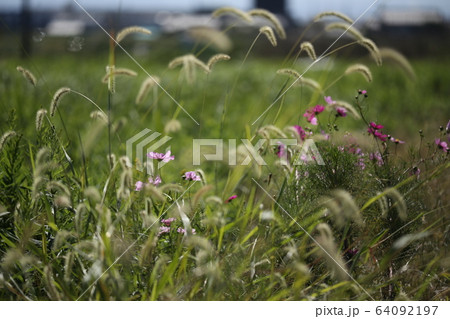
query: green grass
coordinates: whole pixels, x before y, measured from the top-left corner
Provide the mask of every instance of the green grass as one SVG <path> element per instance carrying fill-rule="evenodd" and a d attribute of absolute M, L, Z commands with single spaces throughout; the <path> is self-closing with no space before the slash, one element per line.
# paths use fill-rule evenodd
<path fill-rule="evenodd" d="M 0 152 L 0 298 L 6 300 L 368 300 L 446 300 L 448 257 L 444 247 L 448 229 L 448 154 L 437 148 L 434 138 L 446 139 L 445 125 L 450 117 L 446 92 L 450 79 L 445 67 L 449 62 L 430 59 L 411 61 L 418 79 L 412 82 L 397 65 L 376 66 L 365 54 L 359 58 L 333 56 L 305 74 L 325 87 L 341 75 L 350 64 L 366 63 L 372 71 L 373 82 L 367 84 L 360 74 L 347 75 L 323 93 L 304 87 L 292 87 L 256 124 L 251 125 L 292 81 L 275 72 L 288 66 L 302 73 L 305 63 L 284 63 L 280 58 L 265 59 L 252 52 L 242 65 L 243 51 L 231 55 L 231 60 L 218 63 L 208 75 L 199 70 L 193 84 L 186 83 L 178 70 L 166 68 L 172 59 L 187 52 L 157 47 L 149 57 L 138 57 L 146 71 L 161 78 L 161 84 L 201 125 L 196 125 L 160 88 L 139 106 L 134 101 L 146 74 L 117 49 L 116 66 L 136 70 L 138 77 L 117 77 L 115 92 L 108 103 L 108 86 L 101 83 L 108 60 L 108 53 L 93 55 L 81 52 L 54 57 L 37 56 L 26 61 L 10 58 L 1 60 L 2 78 L 0 82 L 1 134 L 11 130 L 18 133 L 4 142 Z M 194 138 L 238 139 L 249 137 L 254 145 L 259 138 L 299 137 L 283 129 L 295 125 L 311 128 L 325 166 L 306 164 L 294 168 L 279 161 L 276 147 L 263 147 L 259 153 L 269 165 L 229 166 L 223 162 L 203 162 L 200 167 L 192 166 L 192 144 Z M 145 128 L 162 132 L 171 118 L 179 121 L 182 129 L 171 133 L 170 147 L 176 158 L 161 169 L 162 185 L 134 191 L 134 183 L 147 180 L 146 174 L 125 165 L 125 141 Z M 306 109 L 317 104 L 324 104 L 323 95 L 351 103 L 367 120 L 384 124 L 383 131 L 407 142 L 399 145 L 379 143 L 367 134 L 367 123 L 349 116 L 335 120 L 333 110 L 319 115 L 319 127 L 310 126 L 302 115 Z M 108 126 L 99 119 L 89 118 L 94 106 L 79 95 L 70 93 L 62 97 L 54 117 L 45 117 L 38 132 L 35 125 L 36 112 L 43 107 L 48 111 L 54 93 L 61 87 L 68 87 L 89 97 L 106 112 L 111 107 L 111 151 L 115 158 L 111 167 L 107 159 L 109 149 Z M 20 64 L 34 73 L 38 80 L 38 87 L 32 87 L 15 68 Z M 183 180 L 183 173 L 201 168 L 204 179 L 195 183 Z M 158 234 L 163 223 L 158 219 L 175 218 L 168 233 Z M 382 155 L 382 166 L 369 156 L 377 151 Z M 205 61 L 216 52 L 208 50 L 198 58 Z M 367 89 L 368 98 L 358 95 L 358 89 Z M 289 156 L 296 157 L 299 151 L 290 147 Z M 329 140 L 323 140 L 321 130 L 330 135 Z M 179 233 L 178 228 L 187 228 L 187 235 Z M 414 167 L 420 168 L 420 176 L 414 175 Z M 237 195 L 236 199 L 226 202 L 231 195 Z"/>

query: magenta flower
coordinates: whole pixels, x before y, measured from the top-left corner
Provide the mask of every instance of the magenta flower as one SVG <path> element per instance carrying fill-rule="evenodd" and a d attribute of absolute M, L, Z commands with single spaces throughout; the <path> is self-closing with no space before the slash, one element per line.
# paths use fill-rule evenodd
<path fill-rule="evenodd" d="M 174 156 L 171 156 L 171 152 L 169 149 L 165 154 L 163 153 L 149 152 L 147 155 L 148 158 L 155 159 L 160 160 L 158 161 L 169 162 L 170 160 L 174 160 Z"/>
<path fill-rule="evenodd" d="M 362 94 L 366 96 L 367 95 L 367 91 L 365 90 L 358 90 L 358 93 L 361 94 Z"/>
<path fill-rule="evenodd" d="M 229 197 L 225 202 L 226 203 L 228 203 L 237 198 L 237 195 L 233 195 Z"/>
<path fill-rule="evenodd" d="M 331 104 L 330 105 L 335 103 L 334 99 L 333 101 L 331 97 L 332 96 L 325 96 L 324 99 L 327 104 Z"/>
<path fill-rule="evenodd" d="M 149 180 L 148 178 L 150 184 L 152 184 L 156 186 L 160 184 L 162 182 L 160 176 L 156 176 L 155 178 L 151 177 L 149 177 Z"/>
<path fill-rule="evenodd" d="M 384 126 L 379 124 L 377 124 L 374 122 L 370 122 L 369 124 L 371 128 L 375 129 L 376 130 L 384 128 Z"/>
<path fill-rule="evenodd" d="M 413 174 L 417 176 L 421 176 L 420 175 L 421 170 L 417 167 L 415 165 L 412 169 L 412 170 L 410 174 L 410 175 L 414 175 Z"/>
<path fill-rule="evenodd" d="M 276 153 L 279 158 L 281 158 L 285 156 L 286 154 L 286 147 L 283 143 L 279 142 L 277 142 L 278 146 L 277 147 L 277 151 Z"/>
<path fill-rule="evenodd" d="M 295 128 L 298 133 L 302 141 L 304 141 L 306 137 L 306 135 L 307 135 L 305 131 L 302 127 L 298 125 L 294 125 L 293 127 Z"/>
<path fill-rule="evenodd" d="M 169 218 L 167 219 L 162 219 L 161 222 L 162 223 L 166 225 L 166 226 L 170 226 L 172 222 L 173 222 L 177 219 L 173 218 Z"/>
<path fill-rule="evenodd" d="M 443 150 L 444 152 L 448 152 L 449 150 L 448 144 L 444 141 L 439 140 L 441 139 L 436 139 L 435 142 L 437 144 L 438 148 Z"/>
<path fill-rule="evenodd" d="M 335 115 L 338 117 L 346 117 L 347 115 L 347 110 L 343 107 L 337 107 L 336 110 L 337 114 Z"/>
<path fill-rule="evenodd" d="M 197 175 L 195 171 L 190 171 L 186 172 L 183 176 L 184 179 L 190 181 L 201 181 L 201 180 L 200 176 Z"/>
<path fill-rule="evenodd" d="M 370 153 L 369 156 L 370 160 L 375 161 L 378 166 L 382 166 L 384 163 L 383 159 L 381 154 L 378 151 L 374 153 Z"/>
<path fill-rule="evenodd" d="M 137 181 L 135 185 L 135 190 L 137 191 L 141 191 L 144 186 L 144 183 L 140 181 Z"/>
<path fill-rule="evenodd" d="M 179 227 L 177 230 L 178 234 L 179 233 L 185 234 L 186 233 L 186 229 Z M 196 230 L 194 229 L 190 230 L 192 231 L 192 234 L 196 234 Z"/>
<path fill-rule="evenodd" d="M 396 144 L 403 144 L 406 142 L 393 137 L 392 138 L 391 136 L 390 141 Z"/>
<path fill-rule="evenodd" d="M 450 132 L 450 120 L 449 120 L 446 126 L 446 133 L 449 134 Z"/>
<path fill-rule="evenodd" d="M 160 227 L 159 231 L 158 236 L 162 234 L 169 233 L 171 229 L 170 227 L 164 226 L 160 226 Z"/>
<path fill-rule="evenodd" d="M 387 135 L 384 134 L 380 131 L 379 130 L 383 128 L 384 128 L 384 126 L 379 124 L 377 124 L 374 122 L 370 122 L 368 130 L 369 134 L 372 134 L 374 137 L 379 139 L 384 142 L 386 141 Z"/>
<path fill-rule="evenodd" d="M 307 120 L 307 121 L 313 125 L 317 125 L 318 124 L 317 119 L 317 115 L 324 111 L 325 107 L 321 105 L 317 105 L 313 107 L 306 110 L 306 111 L 303 115 Z"/>

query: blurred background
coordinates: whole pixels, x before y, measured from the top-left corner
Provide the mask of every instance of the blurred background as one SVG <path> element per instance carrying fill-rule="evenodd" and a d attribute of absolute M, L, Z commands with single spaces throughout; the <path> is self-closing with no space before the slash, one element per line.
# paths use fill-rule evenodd
<path fill-rule="evenodd" d="M 312 41 L 318 56 L 323 52 L 342 34 L 342 30 L 325 31 L 327 25 L 338 20 L 331 16 L 312 24 L 312 18 L 320 12 L 334 10 L 356 19 L 367 10 L 355 26 L 363 35 L 373 40 L 381 48 L 393 48 L 408 58 L 414 71 L 404 73 L 404 64 L 386 59 L 379 68 L 364 47 L 350 44 L 355 40 L 346 34 L 331 49 L 345 47 L 308 70 L 306 76 L 327 85 L 338 79 L 337 83 L 326 90 L 326 94 L 345 101 L 353 101 L 358 89 L 368 89 L 371 98 L 366 111 L 373 120 L 382 122 L 395 137 L 419 141 L 418 129 L 433 134 L 450 119 L 448 92 L 450 81 L 450 0 L 444 0 L 277 0 L 163 0 L 0 0 L 0 109 L 0 124 L 4 127 L 10 110 L 17 112 L 18 124 L 34 134 L 33 122 L 38 108 L 45 107 L 58 87 L 67 86 L 79 90 L 100 103 L 107 101 L 105 86 L 99 81 L 104 75 L 110 50 L 110 40 L 105 33 L 115 34 L 124 27 L 136 25 L 151 29 L 152 35 L 132 34 L 121 44 L 147 71 L 160 77 L 164 87 L 196 116 L 203 115 L 201 129 L 196 128 L 191 120 L 182 113 L 178 118 L 190 136 L 229 134 L 235 138 L 237 127 L 241 128 L 240 134 L 245 135 L 245 125 L 254 120 L 275 98 L 286 79 L 276 73 L 278 69 L 289 67 L 299 71 L 307 68 L 312 62 L 304 52 L 297 58 L 300 41 Z M 148 125 L 148 119 L 152 119 L 155 129 L 162 131 L 166 122 L 178 115 L 176 105 L 162 93 L 140 105 L 134 101 L 145 75 L 125 53 L 116 49 L 116 65 L 138 71 L 137 77 L 119 81 L 121 93 L 116 95 L 116 119 L 120 116 L 140 125 L 128 125 L 125 136 L 131 136 Z M 211 11 L 223 6 L 232 6 L 242 10 L 265 8 L 276 14 L 286 29 L 287 39 L 279 39 L 277 47 L 272 47 L 263 36 L 252 45 L 260 26 L 267 25 L 267 21 L 257 21 L 250 25 L 229 14 L 212 19 Z M 179 69 L 170 70 L 167 66 L 172 59 L 191 52 L 205 62 L 215 53 L 227 53 L 233 58 L 225 64 L 220 64 L 211 77 L 203 78 L 193 86 L 182 86 Z M 281 126 L 303 123 L 301 115 L 307 106 L 323 103 L 323 96 L 304 90 L 292 90 L 286 97 L 286 106 L 275 124 Z M 223 131 L 216 122 L 221 118 L 225 102 L 250 46 L 252 51 L 243 68 L 231 105 Z M 347 67 L 356 62 L 369 66 L 374 80 L 369 84 L 359 75 L 341 78 Z M 29 69 L 39 78 L 38 91 L 24 86 L 23 80 L 16 69 L 17 64 Z M 86 121 L 76 104 L 64 111 L 81 130 Z M 364 130 L 358 121 L 344 121 L 342 129 Z M 277 107 L 267 114 L 267 121 L 276 117 Z M 159 108 L 165 111 L 159 116 L 152 113 Z M 77 3 L 87 10 L 94 19 L 88 16 Z M 245 107 L 246 117 L 242 116 L 242 107 Z M 201 32 L 206 26 L 209 32 Z"/>
<path fill-rule="evenodd" d="M 224 18 L 211 20 L 210 13 L 215 9 L 222 6 L 232 6 L 246 11 L 254 7 L 265 8 L 277 14 L 288 31 L 289 39 L 282 43 L 282 48 L 289 49 L 295 41 L 302 28 L 309 23 L 314 15 L 325 10 L 337 10 L 355 19 L 375 1 L 371 0 L 317 0 L 313 1 L 293 0 L 185 0 L 168 0 L 162 1 L 140 0 L 78 0 L 77 2 L 89 11 L 101 25 L 110 32 L 131 25 L 138 25 L 150 28 L 154 35 L 146 41 L 156 41 L 166 35 L 181 34 L 192 27 L 205 25 L 219 29 L 230 23 L 230 19 Z M 0 5 L 0 36 L 2 37 L 1 56 L 21 55 L 57 52 L 62 49 L 68 51 L 91 50 L 96 53 L 100 48 L 94 45 L 85 45 L 92 39 L 97 42 L 95 35 L 103 32 L 72 0 L 1 0 Z M 445 55 L 449 48 L 450 0 L 380 0 L 373 5 L 356 25 L 367 36 L 375 40 L 379 46 L 393 46 L 408 56 Z M 55 39 L 63 40 L 64 45 L 58 44 L 42 46 L 42 42 Z M 137 53 L 145 53 L 147 44 L 141 43 Z M 179 37 L 177 42 L 189 41 L 189 38 Z M 11 35 L 20 36 L 20 41 L 11 39 Z M 285 55 L 285 50 L 280 49 L 275 53 Z M 240 50 L 238 42 L 236 49 Z M 320 23 L 316 28 L 321 29 Z"/>

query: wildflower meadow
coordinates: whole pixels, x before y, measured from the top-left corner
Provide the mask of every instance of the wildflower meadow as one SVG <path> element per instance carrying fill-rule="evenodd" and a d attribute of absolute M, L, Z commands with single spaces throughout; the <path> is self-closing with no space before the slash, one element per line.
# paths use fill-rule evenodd
<path fill-rule="evenodd" d="M 343 13 L 330 11 L 317 14 L 304 29 L 287 30 L 276 15 L 264 9 L 241 10 L 225 6 L 212 12 L 209 22 L 223 21 L 220 29 L 204 26 L 150 40 L 156 32 L 145 26 L 130 26 L 123 29 L 106 28 L 83 40 L 83 49 L 66 51 L 67 39 L 52 37 L 36 43 L 36 53 L 25 59 L 2 53 L 0 95 L 0 300 L 25 300 L 245 300 L 344 300 L 348 301 L 381 300 L 441 301 L 449 298 L 450 181 L 449 176 L 450 125 L 448 55 L 441 58 L 408 58 L 396 48 L 380 46 Z M 13 35 L 3 30 L 5 40 Z"/>

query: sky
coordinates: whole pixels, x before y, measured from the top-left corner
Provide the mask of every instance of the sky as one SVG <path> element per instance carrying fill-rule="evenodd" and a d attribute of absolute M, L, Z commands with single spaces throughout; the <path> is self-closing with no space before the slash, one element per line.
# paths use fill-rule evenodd
<path fill-rule="evenodd" d="M 362 13 L 372 4 L 376 2 L 365 15 L 366 18 L 383 8 L 404 9 L 434 9 L 438 10 L 448 19 L 450 19 L 450 0 L 339 0 L 287 0 L 288 9 L 294 19 L 301 19 L 305 20 L 310 18 L 321 11 L 330 10 L 336 10 L 346 14 L 355 19 Z M 252 7 L 254 2 L 253 0 L 76 0 L 78 2 L 87 9 L 117 9 L 120 7 L 124 10 L 155 10 L 188 11 L 204 7 L 211 8 L 226 6 L 231 6 L 246 10 Z M 74 0 L 29 0 L 33 9 L 52 8 L 58 8 Z M 0 0 L 0 11 L 11 10 L 19 10 L 21 4 L 21 0 Z"/>

